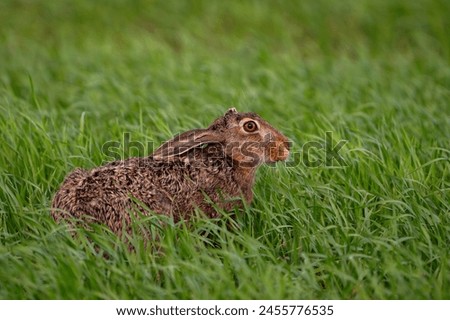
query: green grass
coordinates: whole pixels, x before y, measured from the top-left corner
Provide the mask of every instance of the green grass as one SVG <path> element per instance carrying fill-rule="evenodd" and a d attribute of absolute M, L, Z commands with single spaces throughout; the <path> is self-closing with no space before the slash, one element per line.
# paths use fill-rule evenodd
<path fill-rule="evenodd" d="M 48 1 L 2 0 L 0 8 L 0 299 L 450 299 L 450 159 L 450 42 L 448 37 L 450 2 L 386 0 L 342 1 Z M 126 243 L 103 228 L 76 231 L 74 236 L 63 226 L 55 224 L 49 216 L 50 200 L 66 174 L 76 167 L 92 168 L 108 160 L 101 148 L 106 141 L 119 140 L 129 131 L 133 141 L 155 141 L 146 152 L 177 132 L 207 125 L 232 105 L 241 110 L 257 112 L 292 139 L 294 155 L 287 165 L 265 166 L 258 171 L 254 203 L 233 222 L 227 217 L 213 221 L 198 218 L 188 226 L 167 221 L 161 226 L 162 217 L 151 217 L 135 223 L 136 231 L 130 239 L 137 249 L 131 253 Z M 348 140 L 341 152 L 346 165 L 307 167 L 302 161 L 302 146 L 309 141 L 324 143 L 326 132 L 332 131 L 334 142 Z M 155 241 L 145 247 L 138 228 L 150 229 Z M 320 161 L 326 158 L 323 149 L 313 153 Z"/>

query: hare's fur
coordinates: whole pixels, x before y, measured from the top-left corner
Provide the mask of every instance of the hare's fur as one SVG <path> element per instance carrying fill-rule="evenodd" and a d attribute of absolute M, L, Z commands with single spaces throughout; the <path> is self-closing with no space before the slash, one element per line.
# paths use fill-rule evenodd
<path fill-rule="evenodd" d="M 285 160 L 288 154 L 288 139 L 254 113 L 239 113 L 234 109 L 229 109 L 225 115 L 219 118 L 207 129 L 198 129 L 189 131 L 175 137 L 164 144 L 148 157 L 134 158 L 112 162 L 104 166 L 89 170 L 77 169 L 68 175 L 53 199 L 52 214 L 56 221 L 72 217 L 87 221 L 104 223 L 115 232 L 120 233 L 131 221 L 130 213 L 137 210 L 146 215 L 151 211 L 161 214 L 172 215 L 175 220 L 187 219 L 197 207 L 210 217 L 218 216 L 216 206 L 227 211 L 243 206 L 242 198 L 249 204 L 253 199 L 252 189 L 256 169 L 261 163 Z M 242 129 L 242 121 L 253 121 L 259 125 L 256 132 L 249 133 Z"/>

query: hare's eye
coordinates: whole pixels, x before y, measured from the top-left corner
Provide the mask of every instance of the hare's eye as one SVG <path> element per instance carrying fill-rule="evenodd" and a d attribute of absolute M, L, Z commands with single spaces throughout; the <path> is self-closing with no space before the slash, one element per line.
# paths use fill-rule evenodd
<path fill-rule="evenodd" d="M 243 127 L 246 132 L 255 132 L 257 129 L 258 128 L 256 123 L 253 121 L 248 121 L 244 123 Z"/>

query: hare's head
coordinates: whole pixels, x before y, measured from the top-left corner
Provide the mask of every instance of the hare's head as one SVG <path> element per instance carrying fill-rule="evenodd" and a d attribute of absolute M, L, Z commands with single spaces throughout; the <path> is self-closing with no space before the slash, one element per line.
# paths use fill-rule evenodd
<path fill-rule="evenodd" d="M 207 144 L 220 144 L 223 148 L 225 154 L 231 157 L 233 161 L 248 166 L 256 166 L 262 163 L 271 163 L 279 161 L 286 160 L 289 154 L 289 142 L 287 138 L 258 115 L 254 113 L 238 113 L 235 108 L 231 108 L 221 117 L 217 119 L 206 129 L 196 129 L 181 134 L 175 137 L 158 148 L 153 155 L 154 158 L 159 159 L 172 158 L 183 154 L 194 148 Z"/>

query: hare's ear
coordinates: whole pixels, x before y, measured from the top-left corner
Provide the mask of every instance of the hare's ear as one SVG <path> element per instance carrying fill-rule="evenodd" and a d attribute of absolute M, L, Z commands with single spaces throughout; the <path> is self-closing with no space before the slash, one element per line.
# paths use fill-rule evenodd
<path fill-rule="evenodd" d="M 161 145 L 152 155 L 153 158 L 157 160 L 168 159 L 175 156 L 180 155 L 190 150 L 203 144 L 210 143 L 217 143 L 223 141 L 223 136 L 220 136 L 216 133 L 210 130 L 204 129 L 195 129 L 178 135 Z"/>

